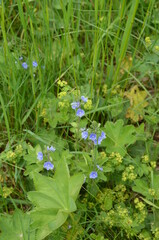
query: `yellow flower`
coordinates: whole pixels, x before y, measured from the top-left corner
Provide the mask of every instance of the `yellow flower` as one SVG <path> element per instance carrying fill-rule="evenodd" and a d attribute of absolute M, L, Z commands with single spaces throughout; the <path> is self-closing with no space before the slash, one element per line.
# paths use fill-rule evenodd
<path fill-rule="evenodd" d="M 92 108 L 92 100 L 87 99 L 89 100 L 87 102 L 84 106 L 84 109 L 89 110 L 93 109 Z"/>

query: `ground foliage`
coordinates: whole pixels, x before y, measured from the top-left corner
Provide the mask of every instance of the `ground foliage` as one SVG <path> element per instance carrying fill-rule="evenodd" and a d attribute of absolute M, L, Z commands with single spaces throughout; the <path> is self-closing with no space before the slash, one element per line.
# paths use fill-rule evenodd
<path fill-rule="evenodd" d="M 158 0 L 112 1 L 82 1 L 67 1 L 1 0 L 0 5 L 1 22 L 0 36 L 0 148 L 0 239 L 13 240 L 90 239 L 99 240 L 128 239 L 159 240 L 159 175 L 158 170 L 159 148 L 159 85 L 158 81 L 159 73 L 159 46 L 158 29 L 159 19 L 158 14 L 159 4 Z"/>

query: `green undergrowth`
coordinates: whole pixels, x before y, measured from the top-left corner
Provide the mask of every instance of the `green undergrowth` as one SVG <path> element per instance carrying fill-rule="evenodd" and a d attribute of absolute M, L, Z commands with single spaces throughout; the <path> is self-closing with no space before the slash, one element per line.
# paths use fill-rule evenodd
<path fill-rule="evenodd" d="M 42 1 L 26 0 L 0 0 L 0 7 L 0 148 L 0 240 L 38 240 L 67 239 L 118 240 L 132 239 L 155 240 L 159 239 L 159 192 L 158 188 L 159 180 L 158 168 L 159 152 L 159 85 L 158 81 L 159 75 L 159 19 L 158 14 L 159 4 L 157 0 L 126 1 L 112 0 L 89 1 L 85 0 L 46 0 Z"/>

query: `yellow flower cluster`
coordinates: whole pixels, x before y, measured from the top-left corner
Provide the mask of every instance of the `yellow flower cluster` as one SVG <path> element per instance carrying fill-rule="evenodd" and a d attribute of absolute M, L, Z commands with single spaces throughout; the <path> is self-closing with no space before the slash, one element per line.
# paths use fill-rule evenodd
<path fill-rule="evenodd" d="M 148 189 L 148 191 L 151 196 L 155 196 L 156 192 L 155 189 L 150 189 L 152 188 Z"/>
<path fill-rule="evenodd" d="M 114 188 L 116 200 L 114 201 L 118 203 L 123 202 L 129 198 L 129 196 L 126 192 L 125 194 L 126 190 L 126 187 L 124 185 L 120 184 L 118 185 Z"/>
<path fill-rule="evenodd" d="M 107 86 L 108 85 L 104 84 L 102 90 L 103 95 L 106 95 L 107 93 Z"/>
<path fill-rule="evenodd" d="M 146 37 L 145 40 L 146 44 L 149 45 L 152 43 L 150 39 L 150 37 Z"/>
<path fill-rule="evenodd" d="M 116 85 L 118 86 L 114 86 L 116 87 L 112 89 L 111 93 L 114 94 L 118 94 L 116 93 L 120 92 L 120 85 Z"/>
<path fill-rule="evenodd" d="M 58 95 L 58 96 L 60 99 L 68 94 L 66 93 L 68 92 L 62 91 L 64 92 L 60 92 Z"/>
<path fill-rule="evenodd" d="M 134 201 L 135 205 L 135 208 L 139 210 L 140 211 L 141 211 L 145 208 L 145 204 L 143 202 L 139 201 L 138 197 L 137 199 L 136 197 Z"/>
<path fill-rule="evenodd" d="M 116 191 L 118 191 L 125 192 L 126 190 L 126 189 L 125 185 L 121 184 L 120 184 L 116 185 L 117 186 L 113 189 Z"/>
<path fill-rule="evenodd" d="M 40 116 L 45 117 L 47 115 L 47 111 L 46 108 L 43 108 L 41 112 Z"/>
<path fill-rule="evenodd" d="M 138 213 L 139 212 L 134 213 L 135 222 L 136 220 L 139 224 L 140 223 L 144 222 L 147 215 L 147 213 L 145 209 L 143 209 L 143 210 Z"/>
<path fill-rule="evenodd" d="M 137 175 L 137 174 L 134 173 L 134 166 L 133 165 L 129 165 L 125 170 L 122 175 L 122 180 L 124 181 L 128 180 L 132 181 L 136 179 Z"/>
<path fill-rule="evenodd" d="M 120 206 L 118 206 L 117 209 L 118 214 L 122 220 L 124 225 L 125 225 L 125 227 L 131 226 L 131 225 L 133 222 L 131 218 L 130 219 L 128 209 Z"/>
<path fill-rule="evenodd" d="M 106 158 L 106 153 L 104 152 L 100 152 L 100 157 L 102 160 Z"/>
<path fill-rule="evenodd" d="M 60 80 L 56 83 L 61 87 L 62 87 L 68 84 L 67 83 L 66 81 L 62 81 Z"/>
<path fill-rule="evenodd" d="M 14 153 L 11 149 L 10 151 L 8 151 L 6 156 L 7 158 L 7 160 L 13 160 L 17 157 L 15 151 Z"/>
<path fill-rule="evenodd" d="M 47 123 L 48 122 L 48 118 L 46 117 L 47 115 L 47 109 L 45 108 L 43 108 L 41 112 L 40 116 L 44 118 L 44 123 Z"/>
<path fill-rule="evenodd" d="M 11 187 L 9 188 L 5 186 L 2 188 L 3 196 L 5 198 L 6 198 L 13 192 L 13 188 Z"/>
<path fill-rule="evenodd" d="M 155 161 L 151 161 L 150 164 L 152 168 L 156 168 L 156 162 Z"/>
<path fill-rule="evenodd" d="M 117 209 L 119 216 L 123 218 L 124 216 L 124 218 L 127 217 L 128 217 L 128 209 L 126 208 L 124 208 L 120 206 L 118 206 Z"/>
<path fill-rule="evenodd" d="M 148 155 L 144 155 L 143 157 L 142 155 L 142 162 L 144 163 L 148 163 L 149 161 L 149 156 Z"/>
<path fill-rule="evenodd" d="M 123 157 L 119 154 L 121 153 L 117 153 L 113 152 L 110 154 L 110 158 L 112 158 L 116 161 L 114 163 L 118 165 L 122 163 L 123 159 Z"/>
<path fill-rule="evenodd" d="M 59 102 L 58 105 L 60 108 L 68 108 L 69 106 L 69 102 L 67 101 L 62 101 L 64 102 Z"/>
<path fill-rule="evenodd" d="M 105 222 L 109 224 L 110 227 L 113 227 L 114 223 L 113 217 L 115 216 L 115 211 L 114 210 L 110 210 L 107 214 L 107 216 L 104 220 Z"/>
<path fill-rule="evenodd" d="M 84 109 L 89 110 L 93 109 L 92 108 L 92 100 L 91 100 L 87 99 L 89 100 L 84 104 Z"/>
<path fill-rule="evenodd" d="M 80 90 L 73 90 L 73 94 L 75 97 L 79 97 L 80 95 Z"/>
<path fill-rule="evenodd" d="M 23 153 L 23 148 L 21 144 L 20 144 L 16 146 L 15 150 L 15 154 L 20 155 Z"/>

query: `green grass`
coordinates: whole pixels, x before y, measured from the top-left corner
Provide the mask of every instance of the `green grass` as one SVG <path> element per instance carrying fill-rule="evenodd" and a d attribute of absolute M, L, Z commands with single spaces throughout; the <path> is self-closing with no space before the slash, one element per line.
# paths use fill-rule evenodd
<path fill-rule="evenodd" d="M 17 133 L 22 132 L 24 128 L 32 126 L 32 129 L 38 130 L 40 125 L 38 111 L 36 107 L 39 100 L 44 99 L 47 95 L 48 91 L 57 92 L 54 86 L 56 79 L 65 78 L 72 86 L 76 86 L 90 82 L 93 96 L 93 89 L 99 93 L 104 82 L 110 87 L 124 79 L 126 88 L 130 81 L 126 79 L 131 77 L 131 69 L 136 58 L 142 58 L 145 51 L 146 50 L 143 43 L 145 36 L 153 35 L 157 35 L 157 29 L 155 25 L 150 22 L 152 18 L 154 6 L 158 3 L 155 1 L 142 2 L 136 1 L 94 1 L 68 1 L 67 9 L 65 8 L 64 1 L 59 2 L 58 9 L 54 8 L 53 1 L 22 1 L 18 0 L 10 4 L 10 1 L 2 1 L 1 8 L 1 38 L 2 46 L 0 50 L 1 67 L 1 77 L 0 81 L 1 89 L 1 99 L 3 99 L 3 107 L 1 110 L 1 119 L 3 131 L 6 127 L 9 139 L 10 132 Z M 125 76 L 121 76 L 120 71 L 123 59 L 128 54 L 132 56 L 132 62 Z M 15 62 L 22 55 L 30 67 L 27 72 L 19 66 L 18 72 Z M 36 60 L 39 65 L 34 78 L 32 66 L 32 60 Z M 45 69 L 40 68 L 45 64 Z M 138 76 L 138 81 L 141 81 L 140 76 Z"/>

